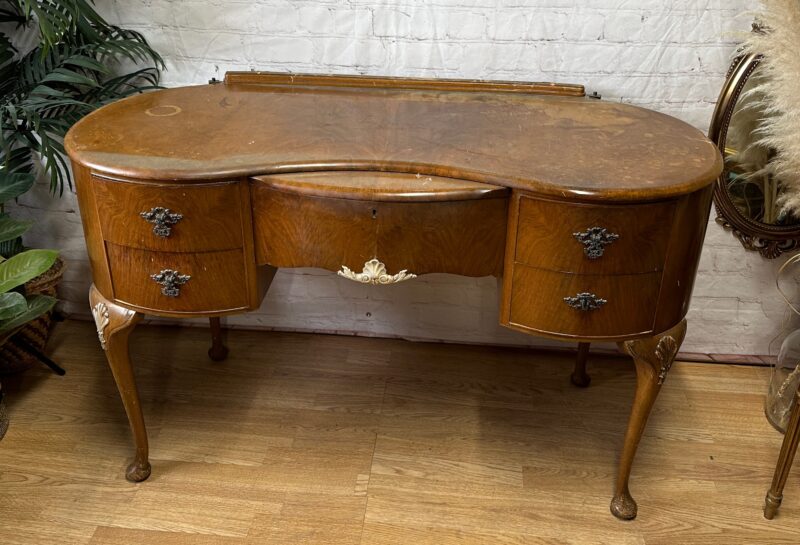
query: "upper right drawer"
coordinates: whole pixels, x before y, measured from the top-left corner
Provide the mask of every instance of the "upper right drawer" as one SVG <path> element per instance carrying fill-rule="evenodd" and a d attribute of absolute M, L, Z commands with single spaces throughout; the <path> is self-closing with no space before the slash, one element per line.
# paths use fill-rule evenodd
<path fill-rule="evenodd" d="M 543 269 L 584 274 L 630 274 L 661 271 L 664 265 L 675 205 L 673 201 L 649 204 L 605 205 L 570 203 L 520 196 L 515 261 Z"/>

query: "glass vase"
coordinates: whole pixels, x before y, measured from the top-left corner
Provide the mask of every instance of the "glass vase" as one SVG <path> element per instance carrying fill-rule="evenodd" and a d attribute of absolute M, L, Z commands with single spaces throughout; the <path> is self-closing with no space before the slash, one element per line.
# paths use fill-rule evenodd
<path fill-rule="evenodd" d="M 772 425 L 781 432 L 785 432 L 800 377 L 800 328 L 788 335 L 782 344 L 775 364 L 772 371 L 768 392 L 765 403 L 765 411 L 767 418 Z"/>

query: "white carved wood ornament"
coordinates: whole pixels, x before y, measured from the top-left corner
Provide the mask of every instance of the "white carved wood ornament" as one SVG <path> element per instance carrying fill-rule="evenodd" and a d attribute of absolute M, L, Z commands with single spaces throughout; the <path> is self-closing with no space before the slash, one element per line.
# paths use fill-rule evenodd
<path fill-rule="evenodd" d="M 366 262 L 361 273 L 357 273 L 343 265 L 341 270 L 337 272 L 338 275 L 353 281 L 367 284 L 382 285 L 393 284 L 416 278 L 417 274 L 409 273 L 404 269 L 394 275 L 388 274 L 385 265 L 376 258 Z"/>

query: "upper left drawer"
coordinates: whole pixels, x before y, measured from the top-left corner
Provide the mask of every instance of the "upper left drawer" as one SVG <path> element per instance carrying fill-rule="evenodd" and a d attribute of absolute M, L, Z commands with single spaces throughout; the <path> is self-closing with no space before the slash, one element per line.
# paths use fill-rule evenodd
<path fill-rule="evenodd" d="M 234 249 L 242 247 L 243 243 L 240 190 L 240 182 L 201 184 L 157 184 L 116 181 L 92 177 L 101 228 L 104 240 L 119 245 L 151 250 L 160 250 L 174 252 L 190 252 Z"/>

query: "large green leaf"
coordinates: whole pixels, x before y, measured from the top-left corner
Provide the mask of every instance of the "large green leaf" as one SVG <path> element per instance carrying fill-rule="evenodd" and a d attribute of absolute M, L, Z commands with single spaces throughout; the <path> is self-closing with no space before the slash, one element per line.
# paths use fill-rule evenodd
<path fill-rule="evenodd" d="M 7 215 L 0 216 L 0 242 L 3 242 L 14 239 L 20 236 L 25 232 L 33 225 L 33 221 L 22 221 L 13 219 Z"/>
<path fill-rule="evenodd" d="M 27 192 L 33 185 L 35 181 L 35 177 L 31 174 L 19 173 L 7 173 L 0 169 L 0 204 L 7 202 Z"/>
<path fill-rule="evenodd" d="M 0 320 L 7 320 L 15 317 L 28 310 L 28 306 L 27 301 L 22 294 L 15 292 L 9 292 L 0 294 Z"/>
<path fill-rule="evenodd" d="M 5 176 L 8 174 L 31 174 L 33 170 L 32 165 L 32 154 L 30 148 L 17 148 L 8 152 L 4 149 L 0 150 L 0 163 L 3 163 L 0 167 L 0 187 L 6 183 Z M 4 138 L 0 137 L 0 142 L 4 142 Z"/>
<path fill-rule="evenodd" d="M 0 264 L 0 293 L 4 293 L 32 279 L 46 271 L 51 267 L 57 258 L 58 252 L 54 250 L 32 249 L 34 250 L 27 250 L 8 259 Z"/>
<path fill-rule="evenodd" d="M 42 83 L 51 82 L 57 82 L 66 83 L 74 85 L 81 85 L 96 86 L 97 82 L 93 79 L 85 76 L 76 71 L 63 68 L 55 68 L 41 80 Z"/>
<path fill-rule="evenodd" d="M 44 295 L 32 295 L 27 298 L 27 305 L 25 310 L 12 318 L 5 320 L 0 320 L 0 335 L 16 328 L 40 316 L 51 309 L 55 304 L 57 300 L 52 297 Z"/>
<path fill-rule="evenodd" d="M 111 73 L 111 69 L 95 59 L 86 55 L 76 54 L 71 56 L 64 61 L 64 64 L 67 64 L 81 67 L 89 70 L 98 72 L 102 74 L 107 74 Z"/>

